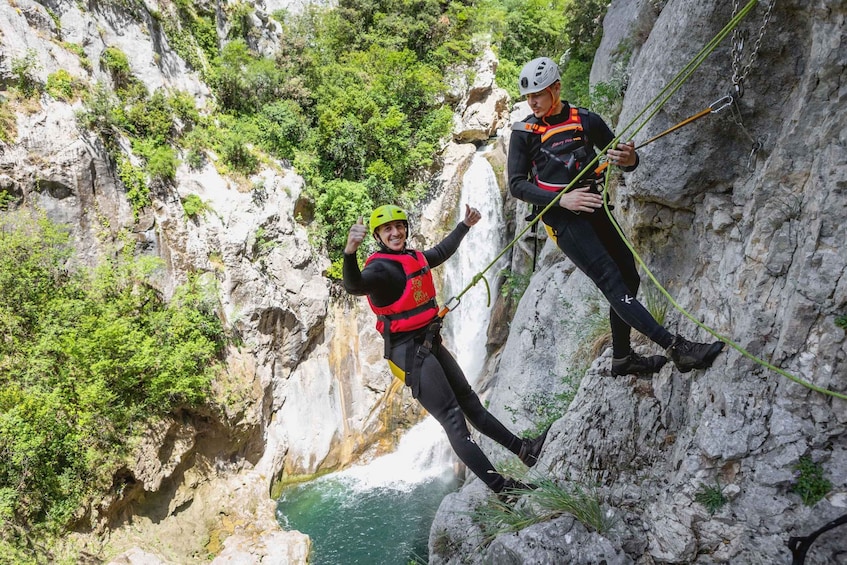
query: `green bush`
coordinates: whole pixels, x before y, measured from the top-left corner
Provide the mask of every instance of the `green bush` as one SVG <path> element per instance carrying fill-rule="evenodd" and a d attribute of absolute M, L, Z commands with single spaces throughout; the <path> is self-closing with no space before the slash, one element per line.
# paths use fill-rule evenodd
<path fill-rule="evenodd" d="M 145 96 L 129 104 L 125 112 L 128 132 L 139 138 L 145 138 L 157 145 L 163 145 L 172 141 L 175 135 L 174 112 L 167 97 L 161 90 L 157 90 L 149 98 Z"/>
<path fill-rule="evenodd" d="M 182 206 L 186 216 L 192 219 L 205 216 L 205 213 L 212 210 L 210 206 L 205 202 L 196 194 L 190 194 L 182 199 Z"/>
<path fill-rule="evenodd" d="M 289 100 L 281 100 L 264 106 L 256 118 L 257 134 L 261 147 L 274 156 L 280 159 L 292 159 L 296 150 L 305 138 L 308 125 L 303 111 L 296 102 Z"/>
<path fill-rule="evenodd" d="M 832 486 L 831 482 L 824 477 L 822 465 L 813 461 L 810 457 L 805 456 L 800 458 L 799 462 L 795 467 L 794 481 L 792 487 L 792 491 L 799 495 L 806 506 L 813 506 L 819 501 L 831 490 Z"/>
<path fill-rule="evenodd" d="M 14 86 L 24 97 L 29 98 L 39 94 L 42 86 L 35 73 L 40 67 L 35 50 L 27 50 L 26 54 L 20 58 L 13 58 L 11 62 L 11 72 L 14 79 Z"/>
<path fill-rule="evenodd" d="M 259 162 L 258 158 L 249 146 L 249 142 L 245 136 L 233 132 L 224 139 L 221 148 L 222 157 L 223 161 L 235 171 L 248 175 L 253 173 L 257 170 Z"/>
<path fill-rule="evenodd" d="M 48 75 L 46 87 L 47 92 L 56 99 L 69 101 L 74 97 L 74 85 L 75 81 L 68 71 L 61 69 Z"/>
<path fill-rule="evenodd" d="M 110 46 L 105 49 L 100 58 L 103 68 L 109 71 L 116 89 L 123 89 L 129 86 L 132 81 L 131 69 L 126 54 L 118 48 Z"/>
<path fill-rule="evenodd" d="M 114 139 L 120 128 L 120 123 L 123 118 L 119 108 L 117 99 L 107 86 L 100 82 L 83 96 L 84 107 L 76 115 L 77 122 L 82 128 L 90 130 L 101 138 L 108 148 L 114 146 Z"/>
<path fill-rule="evenodd" d="M 116 157 L 116 169 L 118 177 L 126 189 L 127 197 L 133 209 L 134 215 L 137 217 L 141 209 L 150 205 L 150 191 L 147 185 L 146 176 L 143 170 L 133 165 L 127 157 L 119 152 Z"/>
<path fill-rule="evenodd" d="M 223 330 L 208 289 L 194 280 L 177 291 L 170 303 L 164 303 L 158 291 L 147 281 L 158 264 L 123 256 L 105 263 L 90 275 L 67 270 L 72 258 L 67 231 L 41 217 L 34 218 L 27 213 L 5 213 L 0 221 L 0 366 L 0 450 L 8 455 L 0 459 L 0 485 L 15 485 L 15 489 L 0 489 L 0 515 L 7 518 L 0 526 L 0 543 L 15 545 L 15 526 L 30 532 L 58 532 L 73 521 L 86 500 L 104 495 L 143 421 L 182 407 L 205 403 L 223 344 Z"/>

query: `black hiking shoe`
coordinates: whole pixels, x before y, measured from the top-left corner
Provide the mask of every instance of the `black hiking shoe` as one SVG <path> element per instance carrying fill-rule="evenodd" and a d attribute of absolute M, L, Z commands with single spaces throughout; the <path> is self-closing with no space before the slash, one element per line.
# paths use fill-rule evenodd
<path fill-rule="evenodd" d="M 621 359 L 613 358 L 612 363 L 611 372 L 613 376 L 634 375 L 651 375 L 659 371 L 667 363 L 667 357 L 660 355 L 656 355 L 648 357 L 641 356 L 632 351 L 629 355 Z"/>
<path fill-rule="evenodd" d="M 523 439 L 520 451 L 518 455 L 519 459 L 528 467 L 533 467 L 538 461 L 538 457 L 542 449 L 548 433 L 552 424 L 551 424 L 539 435 L 532 439 Z"/>
<path fill-rule="evenodd" d="M 497 496 L 501 503 L 512 506 L 515 504 L 520 497 L 537 488 L 537 485 L 531 483 L 527 483 L 511 478 L 506 478 L 503 487 L 497 492 Z"/>
<path fill-rule="evenodd" d="M 676 335 L 671 346 L 667 349 L 668 354 L 680 372 L 686 373 L 694 369 L 704 369 L 710 367 L 714 360 L 723 349 L 725 343 L 721 341 L 717 341 L 712 343 L 705 343 L 691 342 L 678 335 Z"/>

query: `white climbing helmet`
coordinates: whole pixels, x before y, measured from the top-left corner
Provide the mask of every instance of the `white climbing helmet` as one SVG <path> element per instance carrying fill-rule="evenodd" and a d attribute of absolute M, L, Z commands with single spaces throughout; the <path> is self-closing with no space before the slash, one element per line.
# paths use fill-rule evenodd
<path fill-rule="evenodd" d="M 547 57 L 539 57 L 528 62 L 521 71 L 519 79 L 519 90 L 521 96 L 541 91 L 560 80 L 560 74 L 558 66 L 553 60 Z"/>

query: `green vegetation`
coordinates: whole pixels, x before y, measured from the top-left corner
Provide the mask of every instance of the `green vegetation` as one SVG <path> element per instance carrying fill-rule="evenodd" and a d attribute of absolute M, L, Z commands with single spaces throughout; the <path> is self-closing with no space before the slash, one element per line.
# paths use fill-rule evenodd
<path fill-rule="evenodd" d="M 507 406 L 503 408 L 512 415 L 512 424 L 518 420 L 518 414 L 525 415 L 534 422 L 533 427 L 523 431 L 520 436 L 530 438 L 535 437 L 565 414 L 578 389 L 580 378 L 585 369 L 569 369 L 561 381 L 562 385 L 562 390 L 558 392 L 546 391 L 537 391 L 520 399 L 520 404 L 518 408 Z"/>
<path fill-rule="evenodd" d="M 805 456 L 800 458 L 799 462 L 795 467 L 795 479 L 792 486 L 792 491 L 800 496 L 806 506 L 813 506 L 819 501 L 831 490 L 832 486 L 831 482 L 824 477 L 822 465 L 813 461 L 811 457 Z"/>
<path fill-rule="evenodd" d="M 510 270 L 504 270 L 502 273 L 504 280 L 500 288 L 500 292 L 502 296 L 515 302 L 519 302 L 528 287 L 531 279 L 532 273 L 515 273 Z"/>
<path fill-rule="evenodd" d="M 705 507 L 710 514 L 713 514 L 727 503 L 727 500 L 723 493 L 720 483 L 716 480 L 714 485 L 701 484 L 694 496 L 694 500 Z"/>
<path fill-rule="evenodd" d="M 79 58 L 80 64 L 85 70 L 91 71 L 91 63 L 86 54 L 82 46 L 78 44 L 67 42 L 62 42 L 61 44 L 64 48 L 73 53 Z"/>
<path fill-rule="evenodd" d="M 5 212 L 0 218 L 0 453 L 0 485 L 0 538 L 0 554 L 11 555 L 41 536 L 57 535 L 83 516 L 85 505 L 113 488 L 114 474 L 123 464 L 135 436 L 144 429 L 145 421 L 184 407 L 201 405 L 209 399 L 211 378 L 217 371 L 224 335 L 212 294 L 196 280 L 179 289 L 168 304 L 148 281 L 158 262 L 130 257 L 132 245 L 125 245 L 126 253 L 103 262 L 91 275 L 71 270 L 74 260 L 67 231 L 42 217 L 25 212 Z"/>
<path fill-rule="evenodd" d="M 575 483 L 561 484 L 547 478 L 531 478 L 535 489 L 515 489 L 508 493 L 509 498 L 524 498 L 529 504 L 518 504 L 502 500 L 497 496 L 490 496 L 470 513 L 473 521 L 484 531 L 485 543 L 489 543 L 498 535 L 515 532 L 531 525 L 552 519 L 564 513 L 570 514 L 587 527 L 601 534 L 609 532 L 615 525 L 616 519 L 602 508 L 600 496 L 595 490 Z"/>
<path fill-rule="evenodd" d="M 847 315 L 841 315 L 836 317 L 834 321 L 835 325 L 847 331 Z"/>
<path fill-rule="evenodd" d="M 182 206 L 186 216 L 193 219 L 199 217 L 204 217 L 207 212 L 213 211 L 211 207 L 196 194 L 188 194 L 182 201 Z"/>
<path fill-rule="evenodd" d="M 47 92 L 56 99 L 68 101 L 72 100 L 75 96 L 75 82 L 72 76 L 64 68 L 48 75 L 46 87 Z"/>
<path fill-rule="evenodd" d="M 12 142 L 17 135 L 16 120 L 15 112 L 12 109 L 8 103 L 6 98 L 0 95 L 0 141 Z"/>
<path fill-rule="evenodd" d="M 537 0 L 526 2 L 519 0 L 503 0 L 498 2 L 492 1 L 489 5 L 492 13 L 497 15 L 492 23 L 495 43 L 499 48 L 500 61 L 496 75 L 498 84 L 507 90 L 513 99 L 518 100 L 517 79 L 522 65 L 533 58 L 546 55 L 559 63 L 562 76 L 562 97 L 572 103 L 583 106 L 589 106 L 589 75 L 595 52 L 602 37 L 602 19 L 610 0 L 556 0 L 544 2 Z"/>
<path fill-rule="evenodd" d="M 149 94 L 134 80 L 125 54 L 110 46 L 101 57 L 101 65 L 110 73 L 118 100 L 94 93 L 85 101 L 90 118 L 82 119 L 108 142 L 118 133 L 131 137 L 133 152 L 144 161 L 143 169 L 152 182 L 171 182 L 180 152 L 163 150 L 164 146 L 179 147 L 192 169 L 203 165 L 211 153 L 221 158 L 214 162 L 221 173 L 249 176 L 270 158 L 292 165 L 307 180 L 304 195 L 314 201 L 315 217 L 310 225 L 312 242 L 325 247 L 334 263 L 329 275 L 337 277 L 348 225 L 377 204 L 392 202 L 412 209 L 426 195 L 437 152 L 451 129 L 452 108 L 445 103 L 446 82 L 477 57 L 489 40 L 499 52 L 498 82 L 513 90 L 520 64 L 543 53 L 563 62 L 568 88 L 579 94 L 572 100 L 586 104 L 589 65 L 600 36 L 597 32 L 607 0 L 555 0 L 553 5 L 539 1 L 487 0 L 473 5 L 464 0 L 417 0 L 410 2 L 343 0 L 333 7 L 313 5 L 298 15 L 280 11 L 272 16 L 282 27 L 281 44 L 273 57 L 261 56 L 250 49 L 256 31 L 250 29 L 250 4 L 234 3 L 227 8 L 228 40 L 222 45 L 216 31 L 215 14 L 188 0 L 180 0 L 154 15 L 174 49 L 203 77 L 215 94 L 215 104 L 187 119 L 172 120 L 175 111 L 168 94 Z"/>
<path fill-rule="evenodd" d="M 115 88 L 120 90 L 128 87 L 133 80 L 127 56 L 119 48 L 110 46 L 105 49 L 101 55 L 100 60 L 103 67 L 110 72 Z"/>
<path fill-rule="evenodd" d="M 26 98 L 31 98 L 41 93 L 42 85 L 38 80 L 35 73 L 40 67 L 36 56 L 36 52 L 32 50 L 27 50 L 26 54 L 20 58 L 13 58 L 11 64 L 11 71 L 13 79 L 13 86 Z"/>
<path fill-rule="evenodd" d="M 659 325 L 664 325 L 670 305 L 670 303 L 666 296 L 656 287 L 651 284 L 642 287 L 644 298 L 644 303 L 645 307 L 656 321 Z"/>

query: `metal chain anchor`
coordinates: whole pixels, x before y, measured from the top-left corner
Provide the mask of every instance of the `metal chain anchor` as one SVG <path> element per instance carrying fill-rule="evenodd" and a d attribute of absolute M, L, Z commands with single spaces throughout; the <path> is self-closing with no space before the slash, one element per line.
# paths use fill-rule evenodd
<path fill-rule="evenodd" d="M 766 9 L 760 29 L 748 62 L 742 68 L 742 55 L 744 47 L 744 37 L 737 27 L 732 32 L 732 48 L 731 55 L 732 59 L 731 63 L 732 69 L 732 82 L 738 98 L 744 95 L 743 83 L 750 71 L 756 59 L 760 49 L 765 29 L 769 22 L 773 8 L 775 4 L 775 0 L 771 0 Z M 739 8 L 739 4 L 738 0 L 733 0 L 733 18 L 737 13 Z"/>

